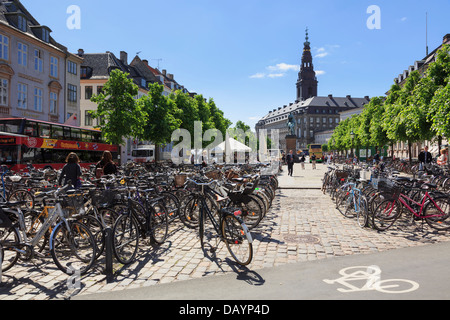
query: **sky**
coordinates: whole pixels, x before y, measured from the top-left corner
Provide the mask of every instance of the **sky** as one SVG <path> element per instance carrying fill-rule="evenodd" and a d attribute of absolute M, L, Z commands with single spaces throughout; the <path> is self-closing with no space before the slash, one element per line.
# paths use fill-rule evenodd
<path fill-rule="evenodd" d="M 20 0 L 40 24 L 50 27 L 54 39 L 75 53 L 81 48 L 87 53 L 113 52 L 118 58 L 121 51 L 127 51 L 129 63 L 137 53 L 141 59 L 147 59 L 151 65 L 174 75 L 175 80 L 189 90 L 213 99 L 216 104 L 234 124 L 240 119 L 253 128 L 257 121 L 271 110 L 296 101 L 296 86 L 306 30 L 308 27 L 314 66 L 318 80 L 318 95 L 365 97 L 383 96 L 393 83 L 394 79 L 416 61 L 425 57 L 427 43 L 430 52 L 442 44 L 443 36 L 450 32 L 450 0 L 317 0 L 313 1 L 295 0 L 177 0 L 165 1 L 143 0 L 126 1 L 110 0 Z M 79 8 L 78 20 L 73 20 L 75 12 L 70 9 L 74 5 Z M 80 21 L 75 26 L 69 22 Z"/>

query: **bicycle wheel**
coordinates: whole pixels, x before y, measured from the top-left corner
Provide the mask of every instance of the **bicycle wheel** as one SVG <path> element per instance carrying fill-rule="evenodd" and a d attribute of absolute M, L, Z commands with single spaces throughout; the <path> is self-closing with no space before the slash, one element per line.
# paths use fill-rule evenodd
<path fill-rule="evenodd" d="M 113 230 L 113 251 L 116 258 L 120 263 L 124 264 L 128 264 L 134 261 L 136 256 L 139 244 L 139 227 L 137 221 L 133 218 L 131 214 L 122 214 L 116 221 Z"/>
<path fill-rule="evenodd" d="M 156 202 L 151 205 L 151 209 L 149 213 L 150 215 L 150 219 L 151 237 L 156 243 L 161 244 L 167 239 L 168 233 L 168 212 L 164 204 L 160 202 Z"/>
<path fill-rule="evenodd" d="M 199 201 L 198 197 L 194 195 L 195 196 L 192 196 L 187 200 L 185 205 L 183 209 L 180 213 L 180 219 L 185 226 L 191 229 L 198 227 L 199 223 L 199 214 L 200 216 L 199 207 Z"/>
<path fill-rule="evenodd" d="M 345 193 L 342 193 L 336 201 L 336 207 L 341 214 L 348 218 L 353 216 L 353 207 L 354 203 L 353 202 L 354 196 L 351 192 L 347 191 L 342 191 Z"/>
<path fill-rule="evenodd" d="M 368 202 L 366 197 L 362 195 L 355 201 L 357 201 L 359 208 L 358 207 L 356 218 L 359 226 L 363 228 L 367 226 L 368 225 L 369 215 Z"/>
<path fill-rule="evenodd" d="M 20 255 L 17 250 L 20 246 L 20 242 L 19 231 L 14 227 L 7 228 L 0 228 L 0 244 L 2 247 L 2 259 L 1 268 L 2 272 L 6 272 L 14 266 L 18 260 Z"/>
<path fill-rule="evenodd" d="M 380 203 L 376 208 L 372 215 L 372 223 L 375 228 L 380 231 L 386 230 L 391 227 L 400 216 L 402 211 L 401 203 L 395 200 L 391 199 L 389 200 L 385 200 Z"/>
<path fill-rule="evenodd" d="M 94 237 L 87 226 L 77 221 L 68 221 L 69 229 L 67 229 L 67 224 L 63 222 L 59 223 L 53 231 L 50 238 L 50 251 L 53 259 L 58 268 L 65 273 L 71 275 L 77 272 L 84 275 L 93 265 L 96 258 L 96 243 Z"/>
<path fill-rule="evenodd" d="M 247 195 L 243 197 L 231 202 L 228 206 L 234 208 L 239 208 L 242 212 L 241 216 L 243 221 L 249 229 L 255 228 L 260 222 L 263 217 L 263 210 L 259 202 L 250 195 Z"/>
<path fill-rule="evenodd" d="M 221 228 L 224 241 L 230 253 L 235 261 L 239 264 L 244 266 L 250 264 L 252 260 L 253 256 L 253 252 L 252 239 L 250 233 L 248 229 L 241 219 L 231 214 L 225 214 L 222 220 L 222 224 Z"/>
<path fill-rule="evenodd" d="M 32 193 L 27 190 L 23 189 L 17 189 L 10 193 L 8 197 L 8 201 L 11 202 L 21 201 L 25 201 L 25 205 L 24 206 L 29 210 L 34 208 L 34 197 Z"/>
<path fill-rule="evenodd" d="M 105 232 L 103 227 L 101 223 L 98 219 L 93 216 L 89 215 L 87 215 L 80 218 L 80 222 L 87 226 L 91 232 L 95 240 L 96 246 L 96 259 L 101 256 L 104 250 L 105 246 Z"/>
<path fill-rule="evenodd" d="M 438 198 L 434 198 L 433 201 L 429 201 L 425 206 L 423 214 L 428 225 L 433 228 L 437 230 L 446 230 L 450 229 L 450 197 L 440 197 Z"/>

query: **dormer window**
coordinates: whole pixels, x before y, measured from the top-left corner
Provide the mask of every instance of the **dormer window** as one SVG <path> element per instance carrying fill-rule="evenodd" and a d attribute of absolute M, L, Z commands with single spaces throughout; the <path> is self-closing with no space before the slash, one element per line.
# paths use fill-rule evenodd
<path fill-rule="evenodd" d="M 18 16 L 17 25 L 18 29 L 19 29 L 24 32 L 28 31 L 27 30 L 27 18 L 26 20 L 25 16 L 19 14 Z"/>
<path fill-rule="evenodd" d="M 42 28 L 42 40 L 48 43 L 50 39 L 49 32 L 49 30 L 45 28 Z"/>
<path fill-rule="evenodd" d="M 146 81 L 145 79 L 141 79 L 141 85 L 143 88 L 147 88 Z"/>

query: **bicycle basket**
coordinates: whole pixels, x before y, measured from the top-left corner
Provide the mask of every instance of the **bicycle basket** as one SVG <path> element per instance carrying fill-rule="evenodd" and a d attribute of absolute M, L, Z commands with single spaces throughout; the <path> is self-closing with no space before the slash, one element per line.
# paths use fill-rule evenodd
<path fill-rule="evenodd" d="M 177 187 L 181 187 L 185 184 L 187 177 L 187 175 L 175 175 L 175 184 Z"/>
<path fill-rule="evenodd" d="M 118 193 L 113 190 L 105 189 L 107 190 L 94 190 L 90 191 L 90 196 L 92 200 L 92 204 L 97 207 L 106 207 L 111 206 L 116 202 Z"/>
<path fill-rule="evenodd" d="M 69 217 L 79 214 L 83 214 L 85 213 L 84 200 L 84 196 L 81 194 L 70 194 L 72 195 L 67 195 L 63 197 L 61 204 L 62 208 L 68 218 Z"/>
<path fill-rule="evenodd" d="M 380 180 L 378 183 L 378 190 L 384 193 L 391 194 L 389 195 L 395 196 L 399 195 L 401 192 L 401 188 L 394 183 L 390 181 Z"/>

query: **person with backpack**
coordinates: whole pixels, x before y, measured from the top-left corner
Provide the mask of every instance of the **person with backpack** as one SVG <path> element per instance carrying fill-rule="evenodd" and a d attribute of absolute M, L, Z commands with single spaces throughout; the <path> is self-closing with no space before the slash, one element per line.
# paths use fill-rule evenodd
<path fill-rule="evenodd" d="M 102 159 L 97 163 L 95 169 L 96 177 L 98 180 L 101 176 L 111 174 L 116 174 L 117 172 L 117 168 L 115 164 L 112 159 L 112 155 L 111 152 L 107 150 L 103 152 Z"/>
<path fill-rule="evenodd" d="M 64 185 L 70 184 L 76 189 L 81 188 L 81 182 L 80 177 L 82 174 L 78 156 L 74 152 L 70 152 L 66 159 L 66 164 L 63 168 L 58 181 L 61 186 L 64 181 Z"/>

